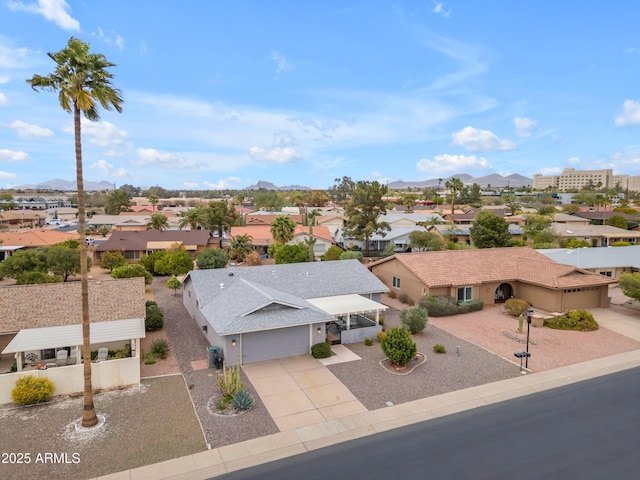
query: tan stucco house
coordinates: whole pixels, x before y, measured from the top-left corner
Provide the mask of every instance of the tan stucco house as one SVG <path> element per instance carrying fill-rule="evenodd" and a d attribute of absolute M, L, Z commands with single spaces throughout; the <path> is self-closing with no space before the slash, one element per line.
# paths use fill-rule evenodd
<path fill-rule="evenodd" d="M 480 299 L 486 304 L 501 303 L 512 297 L 526 299 L 536 308 L 552 312 L 560 312 L 580 308 L 593 308 L 609 306 L 608 285 L 616 281 L 572 266 L 556 263 L 530 247 L 514 248 L 474 249 L 397 254 L 369 265 L 370 270 L 396 294 L 405 293 L 413 303 L 423 295 L 451 296 L 461 301 Z"/>

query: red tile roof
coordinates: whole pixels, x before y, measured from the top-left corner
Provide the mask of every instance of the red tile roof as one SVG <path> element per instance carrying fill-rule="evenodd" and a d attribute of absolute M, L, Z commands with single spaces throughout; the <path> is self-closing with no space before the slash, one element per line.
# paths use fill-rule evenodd
<path fill-rule="evenodd" d="M 550 288 L 559 289 L 601 285 L 613 283 L 612 279 L 573 267 L 556 263 L 537 251 L 527 247 L 520 248 L 513 247 L 509 248 L 497 248 L 407 253 L 397 254 L 369 265 L 374 270 L 376 265 L 395 259 L 405 266 L 418 278 L 431 288 L 450 286 L 471 285 L 509 281 L 520 281 Z"/>
<path fill-rule="evenodd" d="M 0 240 L 3 245 L 18 245 L 26 247 L 33 247 L 48 246 L 63 242 L 72 239 L 78 239 L 79 237 L 77 233 L 69 233 L 52 230 L 39 229 L 13 233 L 0 233 Z"/>

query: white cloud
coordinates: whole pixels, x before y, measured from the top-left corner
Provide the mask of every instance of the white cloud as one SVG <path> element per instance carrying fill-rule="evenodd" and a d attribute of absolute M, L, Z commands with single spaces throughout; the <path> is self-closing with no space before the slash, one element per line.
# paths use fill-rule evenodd
<path fill-rule="evenodd" d="M 99 175 L 103 178 L 119 178 L 130 177 L 131 175 L 126 169 L 122 168 L 118 168 L 104 160 L 100 160 L 90 165 L 90 168 L 94 169 L 99 171 Z"/>
<path fill-rule="evenodd" d="M 229 177 L 221 179 L 219 179 L 218 182 L 212 183 L 213 182 L 204 181 L 203 184 L 206 188 L 216 190 L 220 190 L 234 188 L 237 184 L 241 182 L 240 178 L 232 176 Z"/>
<path fill-rule="evenodd" d="M 9 82 L 10 78 L 8 75 L 0 74 L 0 84 L 4 84 Z"/>
<path fill-rule="evenodd" d="M 250 156 L 255 160 L 262 162 L 280 164 L 286 164 L 302 158 L 302 155 L 296 151 L 293 147 L 280 147 L 266 148 L 254 146 L 249 149 Z"/>
<path fill-rule="evenodd" d="M 515 132 L 517 136 L 522 137 L 530 137 L 537 123 L 537 122 L 529 118 L 523 117 L 515 117 L 514 120 Z"/>
<path fill-rule="evenodd" d="M 627 99 L 623 104 L 623 112 L 618 115 L 615 120 L 615 125 L 619 127 L 640 124 L 640 102 L 635 101 Z"/>
<path fill-rule="evenodd" d="M 29 13 L 42 15 L 46 19 L 55 23 L 60 27 L 66 30 L 80 31 L 80 26 L 79 22 L 70 16 L 67 12 L 69 6 L 65 0 L 37 0 L 37 3 L 26 4 L 22 2 L 10 0 L 7 4 L 8 8 L 14 11 L 23 11 Z"/>
<path fill-rule="evenodd" d="M 27 153 L 23 151 L 14 151 L 6 149 L 0 149 L 0 162 L 12 163 L 17 162 L 22 162 L 28 160 L 29 157 Z"/>
<path fill-rule="evenodd" d="M 115 44 L 117 48 L 121 51 L 124 49 L 124 39 L 118 34 L 112 30 L 109 35 L 105 34 L 101 27 L 98 27 L 98 33 L 94 35 L 96 35 L 99 40 L 108 45 Z"/>
<path fill-rule="evenodd" d="M 569 165 L 574 166 L 578 165 L 580 163 L 580 159 L 577 157 L 573 156 L 568 159 L 567 162 Z"/>
<path fill-rule="evenodd" d="M 101 147 L 105 147 L 115 145 L 119 145 L 125 142 L 129 135 L 125 130 L 119 129 L 111 123 L 106 121 L 94 122 L 84 119 L 82 121 L 82 134 L 87 137 L 90 143 Z M 67 133 L 73 133 L 73 126 L 71 125 L 63 129 Z"/>
<path fill-rule="evenodd" d="M 457 132 L 452 135 L 453 144 L 463 147 L 470 151 L 481 151 L 485 152 L 506 151 L 515 149 L 516 147 L 512 141 L 499 139 L 494 133 L 488 130 L 477 129 L 473 127 L 468 126 Z"/>
<path fill-rule="evenodd" d="M 13 48 L 0 44 L 0 68 L 7 69 L 23 68 L 31 65 L 31 63 L 27 61 L 32 52 L 27 48 L 23 47 L 19 48 Z M 3 75 L 3 80 L 9 81 L 9 76 Z"/>
<path fill-rule="evenodd" d="M 181 155 L 169 152 L 163 152 L 150 148 L 138 148 L 137 151 L 138 158 L 136 164 L 143 166 L 154 166 L 177 169 L 192 168 L 197 166 L 197 163 L 193 160 L 183 158 Z"/>
<path fill-rule="evenodd" d="M 490 169 L 492 165 L 483 157 L 460 155 L 443 154 L 441 155 L 436 155 L 433 160 L 429 159 L 422 159 L 417 162 L 416 168 L 419 172 L 423 172 L 431 174 L 454 173 L 461 171 Z"/>
<path fill-rule="evenodd" d="M 446 18 L 450 16 L 451 14 L 451 10 L 449 9 L 445 9 L 445 7 L 443 3 L 434 1 L 433 4 L 434 4 L 434 8 L 432 9 L 432 13 L 435 13 L 440 15 Z"/>
<path fill-rule="evenodd" d="M 9 104 L 9 101 L 5 94 L 4 95 L 1 91 L 0 93 L 0 106 L 4 106 Z"/>
<path fill-rule="evenodd" d="M 288 62 L 283 53 L 276 51 L 271 51 L 271 60 L 275 61 L 276 67 L 276 75 L 284 71 L 290 70 L 294 68 L 292 64 Z"/>
<path fill-rule="evenodd" d="M 33 124 L 29 124 L 23 121 L 15 120 L 8 126 L 15 130 L 20 138 L 45 138 L 52 137 L 54 133 L 50 129 Z"/>
<path fill-rule="evenodd" d="M 0 180 L 15 179 L 17 178 L 17 175 L 14 173 L 7 172 L 3 171 L 0 171 Z"/>

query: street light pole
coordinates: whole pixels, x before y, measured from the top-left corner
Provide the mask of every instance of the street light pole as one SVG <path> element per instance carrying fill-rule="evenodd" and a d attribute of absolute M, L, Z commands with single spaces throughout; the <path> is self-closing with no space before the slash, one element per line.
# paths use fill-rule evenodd
<path fill-rule="evenodd" d="M 530 327 L 532 319 L 533 310 L 531 307 L 526 310 L 527 316 L 527 328 L 526 347 L 525 366 L 528 370 L 528 359 L 530 355 L 529 354 L 529 341 Z"/>

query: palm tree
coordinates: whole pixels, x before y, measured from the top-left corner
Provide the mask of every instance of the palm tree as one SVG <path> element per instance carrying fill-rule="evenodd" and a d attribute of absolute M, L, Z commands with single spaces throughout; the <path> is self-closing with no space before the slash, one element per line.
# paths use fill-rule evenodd
<path fill-rule="evenodd" d="M 454 224 L 454 215 L 455 206 L 456 194 L 462 190 L 464 186 L 462 182 L 459 178 L 452 177 L 445 183 L 445 187 L 449 189 L 451 193 L 451 220 Z"/>
<path fill-rule="evenodd" d="M 155 212 L 156 205 L 158 204 L 159 200 L 157 196 L 158 195 L 150 195 L 148 198 L 149 201 L 152 205 L 152 212 Z"/>
<path fill-rule="evenodd" d="M 254 247 L 252 242 L 253 238 L 249 235 L 239 235 L 230 237 L 230 245 L 232 253 L 238 261 L 244 261 L 245 256 L 250 252 L 254 251 Z"/>
<path fill-rule="evenodd" d="M 315 222 L 315 218 L 320 215 L 320 209 L 314 209 L 306 215 L 307 216 L 309 227 L 309 235 L 305 242 L 309 250 L 309 258 L 312 263 L 315 259 L 315 254 L 314 247 L 317 239 L 313 235 L 313 229 Z"/>
<path fill-rule="evenodd" d="M 205 216 L 201 208 L 192 208 L 182 213 L 182 218 L 179 223 L 178 226 L 179 229 L 183 229 L 188 226 L 191 230 L 197 230 L 198 226 L 202 226 L 206 222 Z"/>
<path fill-rule="evenodd" d="M 146 226 L 148 231 L 150 229 L 162 230 L 166 230 L 168 226 L 168 219 L 166 215 L 160 214 L 153 214 L 150 218 L 150 220 Z"/>
<path fill-rule="evenodd" d="M 76 169 L 80 252 L 81 296 L 83 345 L 84 385 L 82 427 L 94 427 L 98 422 L 94 404 L 91 379 L 90 330 L 86 233 L 85 195 L 84 191 L 81 134 L 81 113 L 90 121 L 96 121 L 100 119 L 98 104 L 107 111 L 113 109 L 121 113 L 123 100 L 121 92 L 112 85 L 113 74 L 107 69 L 116 65 L 106 60 L 105 55 L 89 53 L 89 45 L 72 36 L 64 49 L 47 55 L 57 64 L 55 70 L 47 76 L 35 75 L 27 81 L 33 89 L 57 92 L 60 105 L 65 111 L 73 114 L 74 126 Z"/>
<path fill-rule="evenodd" d="M 295 230 L 296 224 L 291 218 L 285 215 L 281 215 L 274 220 L 271 225 L 271 232 L 274 239 L 277 243 L 281 244 L 285 244 L 293 239 Z"/>

